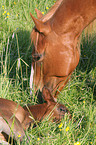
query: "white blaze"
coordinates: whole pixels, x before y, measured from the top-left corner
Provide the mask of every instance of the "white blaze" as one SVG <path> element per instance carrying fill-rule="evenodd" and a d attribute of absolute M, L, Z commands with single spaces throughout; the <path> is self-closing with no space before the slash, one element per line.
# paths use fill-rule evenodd
<path fill-rule="evenodd" d="M 33 80 L 34 72 L 33 65 L 31 63 L 31 68 L 30 81 L 30 95 L 32 95 L 33 85 Z"/>

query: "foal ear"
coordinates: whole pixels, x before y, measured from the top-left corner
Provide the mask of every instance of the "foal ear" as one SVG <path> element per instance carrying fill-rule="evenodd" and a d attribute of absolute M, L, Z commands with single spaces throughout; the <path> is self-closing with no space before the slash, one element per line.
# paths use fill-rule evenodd
<path fill-rule="evenodd" d="M 46 101 L 47 101 L 48 105 L 50 102 L 54 102 L 54 100 L 49 89 L 45 87 L 43 87 L 42 94 L 43 99 Z"/>

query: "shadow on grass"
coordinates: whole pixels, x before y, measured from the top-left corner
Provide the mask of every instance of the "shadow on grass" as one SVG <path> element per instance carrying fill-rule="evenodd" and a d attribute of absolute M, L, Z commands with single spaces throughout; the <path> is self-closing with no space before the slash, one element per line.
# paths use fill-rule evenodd
<path fill-rule="evenodd" d="M 85 76 L 86 78 L 86 84 L 87 84 L 89 88 L 90 86 L 93 90 L 94 99 L 96 100 L 96 34 L 92 34 L 94 35 L 89 35 L 88 37 L 88 35 L 85 37 L 83 37 L 81 45 L 81 55 L 79 65 L 78 64 L 77 69 L 78 73 L 80 70 L 82 73 L 86 73 L 83 75 L 87 75 Z"/>
<path fill-rule="evenodd" d="M 84 37 L 83 36 L 82 42 L 80 48 L 81 48 L 81 52 L 80 61 L 78 67 L 79 70 L 85 72 L 83 71 L 87 71 L 88 74 L 92 69 L 94 69 L 96 66 L 96 35 L 95 34 L 91 36 L 86 35 L 88 36 Z"/>
<path fill-rule="evenodd" d="M 8 77 L 14 79 L 12 80 L 18 79 L 18 80 L 22 85 L 22 81 L 23 79 L 23 84 L 24 88 L 28 87 L 29 80 L 31 67 L 32 59 L 32 49 L 30 37 L 30 33 L 29 31 L 19 30 L 15 31 L 17 32 L 12 33 L 12 34 L 9 39 L 9 40 L 5 46 L 5 50 L 3 52 L 3 60 L 4 64 L 7 64 L 7 71 Z"/>

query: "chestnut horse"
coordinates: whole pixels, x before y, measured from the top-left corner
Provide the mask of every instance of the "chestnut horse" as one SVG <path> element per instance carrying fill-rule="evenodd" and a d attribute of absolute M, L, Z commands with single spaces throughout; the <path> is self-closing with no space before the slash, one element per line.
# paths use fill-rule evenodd
<path fill-rule="evenodd" d="M 25 135 L 24 129 L 25 130 L 31 126 L 29 125 L 36 123 L 35 121 L 42 121 L 45 117 L 49 117 L 47 118 L 50 119 L 52 118 L 52 121 L 57 122 L 58 122 L 64 117 L 65 113 L 71 114 L 70 113 L 66 107 L 64 105 L 54 102 L 54 100 L 50 92 L 47 88 L 44 87 L 43 89 L 42 96 L 46 102 L 42 104 L 32 105 L 27 107 L 23 107 L 23 108 L 15 102 L 6 99 L 0 98 L 0 133 L 0 140 L 3 139 L 3 141 L 6 140 L 6 136 L 10 136 L 9 135 L 14 138 L 17 139 L 20 134 L 20 141 Z M 71 115 L 70 114 L 69 119 L 71 119 Z"/>
<path fill-rule="evenodd" d="M 79 37 L 82 32 L 96 17 L 96 0 L 58 0 L 53 6 L 48 13 L 44 16 L 43 16 L 41 12 L 36 9 L 38 19 L 33 17 L 34 16 L 30 13 L 31 17 L 35 24 L 35 26 L 32 31 L 31 34 L 31 40 L 34 46 L 32 56 L 33 60 L 31 69 L 30 84 L 31 90 L 32 88 L 32 84 L 34 84 L 34 86 L 35 90 L 39 89 L 42 90 L 42 87 L 45 86 L 49 88 L 54 94 L 54 99 L 56 102 L 56 97 L 59 91 L 61 91 L 66 84 L 70 78 L 70 76 L 78 64 L 79 63 L 80 55 L 80 49 L 78 45 L 77 47 L 78 39 Z"/>

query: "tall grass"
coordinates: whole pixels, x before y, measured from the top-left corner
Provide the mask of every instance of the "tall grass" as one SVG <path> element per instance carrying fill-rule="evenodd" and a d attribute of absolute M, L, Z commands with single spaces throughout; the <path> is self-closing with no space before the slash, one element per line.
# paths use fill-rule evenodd
<path fill-rule="evenodd" d="M 74 145 L 74 143 L 81 143 L 81 145 L 96 145 L 96 47 L 96 37 L 95 33 L 91 34 L 91 33 L 85 37 L 85 33 L 83 31 L 82 35 L 81 46 L 81 57 L 80 62 L 78 66 L 72 75 L 71 79 L 64 89 L 60 94 L 57 101 L 63 103 L 68 108 L 72 115 L 72 119 L 70 122 L 67 115 L 61 122 L 61 127 L 57 124 L 47 121 L 47 118 L 35 128 L 30 127 L 32 128 L 26 132 L 26 134 L 30 136 L 30 140 L 28 144 L 43 144 L 50 145 L 48 144 L 57 145 Z M 40 9 L 45 14 L 48 10 L 48 8 L 52 6 L 55 0 L 25 0 L 26 1 L 20 0 L 3 0 L 0 4 L 0 63 L 0 97 L 12 100 L 18 102 L 22 106 L 28 103 L 35 104 L 38 102 L 36 96 L 30 96 L 29 81 L 31 61 L 32 46 L 31 48 L 30 43 L 30 33 L 34 25 L 29 14 L 31 12 L 36 18 L 36 14 L 34 10 L 36 8 Z M 27 135 L 25 137 L 21 144 L 26 144 Z M 19 144 L 19 140 L 14 144 Z"/>

